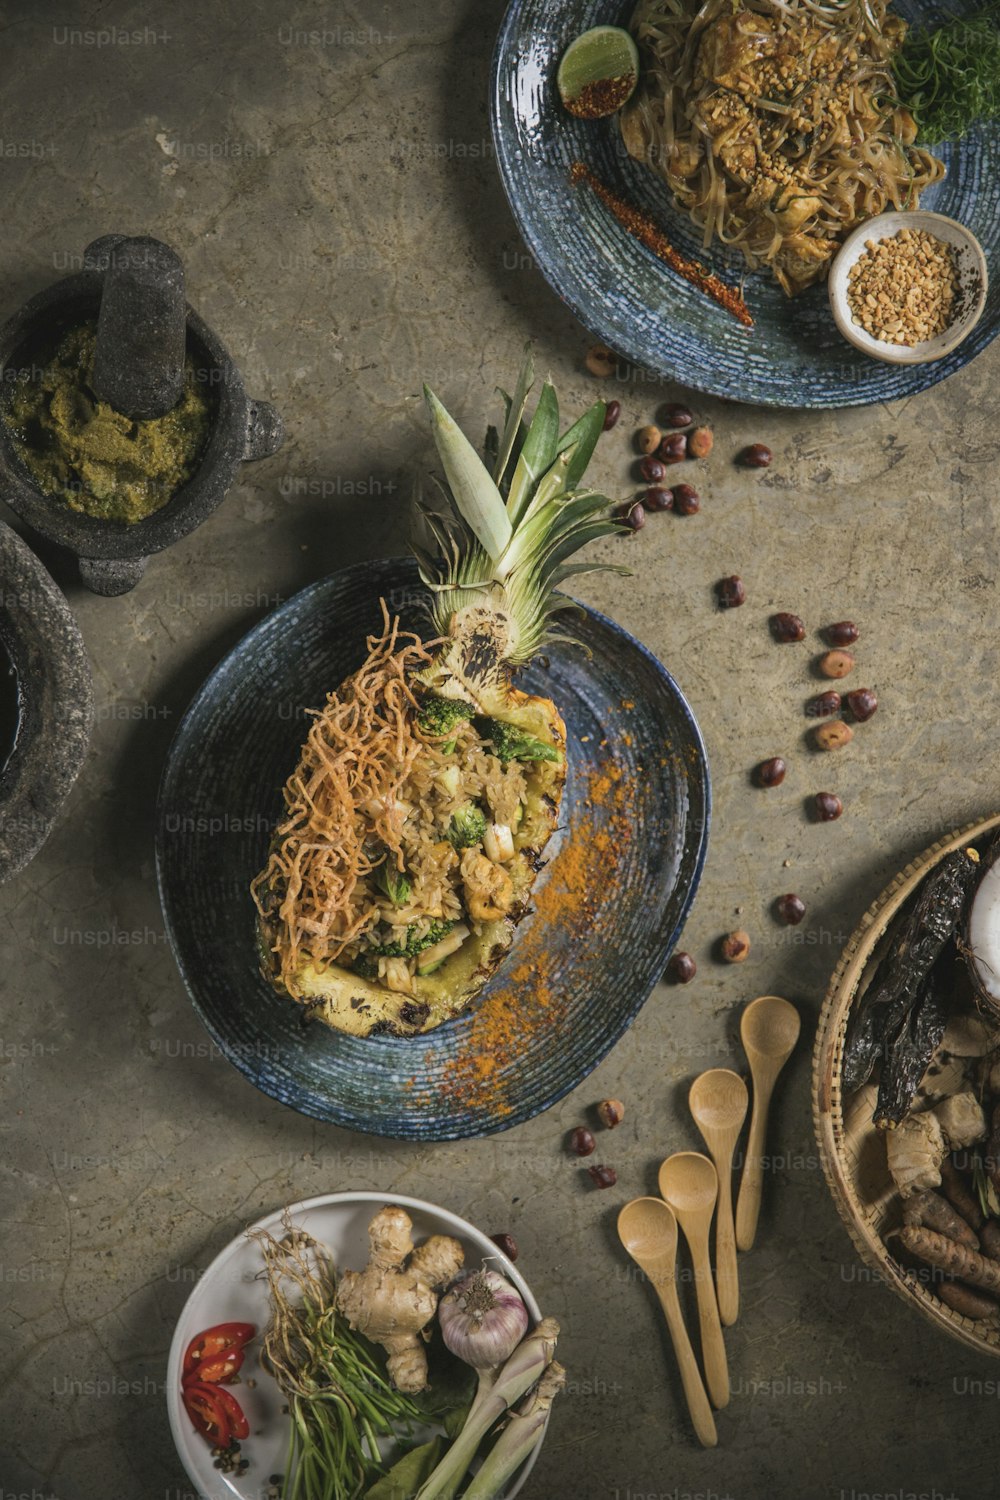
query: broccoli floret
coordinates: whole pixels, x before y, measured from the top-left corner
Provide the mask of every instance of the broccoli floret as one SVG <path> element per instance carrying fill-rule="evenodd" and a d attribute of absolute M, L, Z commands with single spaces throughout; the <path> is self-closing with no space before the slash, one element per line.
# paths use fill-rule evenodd
<path fill-rule="evenodd" d="M 456 811 L 452 816 L 447 834 L 448 839 L 456 850 L 471 847 L 482 841 L 486 830 L 486 818 L 478 807 L 470 805 Z"/>
<path fill-rule="evenodd" d="M 399 906 L 405 905 L 409 901 L 412 891 L 411 883 L 405 872 L 399 870 L 393 857 L 390 853 L 377 868 L 374 875 L 375 883 L 394 905 Z"/>
<path fill-rule="evenodd" d="M 472 717 L 474 706 L 466 701 L 429 695 L 422 699 L 417 721 L 419 728 L 424 734 L 435 737 L 448 734 L 457 724 Z"/>
<path fill-rule="evenodd" d="M 426 934 L 421 938 L 417 938 L 415 934 L 411 929 L 407 942 L 407 956 L 414 956 L 437 943 L 451 931 L 454 925 L 453 921 L 441 920 L 432 923 Z"/>
<path fill-rule="evenodd" d="M 351 965 L 352 972 L 361 977 L 368 980 L 378 979 L 378 959 L 365 952 L 358 956 Z"/>
<path fill-rule="evenodd" d="M 421 924 L 415 923 L 409 925 L 405 943 L 394 943 L 370 946 L 368 952 L 379 957 L 396 957 L 411 958 L 438 942 L 451 931 L 454 924 L 450 921 L 433 922 L 422 937 L 419 931 Z"/>
<path fill-rule="evenodd" d="M 515 725 L 508 722 L 494 719 L 482 720 L 481 730 L 484 737 L 490 740 L 494 753 L 504 766 L 512 760 L 529 761 L 557 761 L 561 759 L 560 751 L 539 739 L 526 733 Z"/>

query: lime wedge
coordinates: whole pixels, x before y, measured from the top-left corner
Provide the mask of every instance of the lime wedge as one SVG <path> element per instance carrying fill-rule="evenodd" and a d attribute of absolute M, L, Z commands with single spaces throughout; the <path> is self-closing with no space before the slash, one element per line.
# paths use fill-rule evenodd
<path fill-rule="evenodd" d="M 557 72 L 557 85 L 564 107 L 571 113 L 582 118 L 596 119 L 613 114 L 627 102 L 636 87 L 639 70 L 638 50 L 632 36 L 622 28 L 604 25 L 592 28 L 575 39 L 564 53 Z"/>

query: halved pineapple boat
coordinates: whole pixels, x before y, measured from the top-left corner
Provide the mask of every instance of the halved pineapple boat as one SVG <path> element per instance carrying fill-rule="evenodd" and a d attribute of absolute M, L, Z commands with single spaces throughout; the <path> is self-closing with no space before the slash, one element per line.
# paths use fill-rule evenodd
<path fill-rule="evenodd" d="M 434 640 L 402 632 L 382 603 L 383 631 L 368 640 L 368 658 L 316 715 L 300 759 L 284 790 L 285 816 L 275 834 L 266 866 L 253 881 L 263 967 L 275 986 L 332 1027 L 357 1035 L 424 1033 L 460 1012 L 498 967 L 529 907 L 530 893 L 557 821 L 566 772 L 566 730 L 555 703 L 516 689 L 512 675 L 555 636 L 552 619 L 572 604 L 556 587 L 588 566 L 567 561 L 585 543 L 618 529 L 608 497 L 579 486 L 604 424 L 605 403 L 597 402 L 561 436 L 556 391 L 545 381 L 530 426 L 523 418 L 534 374 L 527 354 L 512 398 L 504 394 L 504 428 L 487 432 L 485 464 L 431 391 L 424 389 L 446 482 L 444 513 L 421 507 L 425 536 L 414 548 L 429 595 Z"/>

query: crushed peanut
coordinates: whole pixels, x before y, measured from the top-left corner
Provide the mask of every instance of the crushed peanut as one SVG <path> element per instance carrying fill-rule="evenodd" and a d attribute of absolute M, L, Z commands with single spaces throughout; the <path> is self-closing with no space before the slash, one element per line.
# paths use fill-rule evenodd
<path fill-rule="evenodd" d="M 924 230 L 905 229 L 880 241 L 870 240 L 849 273 L 847 299 L 853 320 L 877 340 L 892 344 L 910 346 L 930 340 L 944 332 L 954 319 L 959 287 L 954 249 Z"/>

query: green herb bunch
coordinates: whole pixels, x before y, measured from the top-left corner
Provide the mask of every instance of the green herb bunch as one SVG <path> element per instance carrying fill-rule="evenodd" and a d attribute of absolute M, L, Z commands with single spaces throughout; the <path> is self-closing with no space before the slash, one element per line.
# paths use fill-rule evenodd
<path fill-rule="evenodd" d="M 969 18 L 954 18 L 938 28 L 922 27 L 909 32 L 892 64 L 900 98 L 916 119 L 919 139 L 929 144 L 955 140 L 967 133 L 977 122 L 1000 117 L 1000 17 L 996 3 Z"/>

